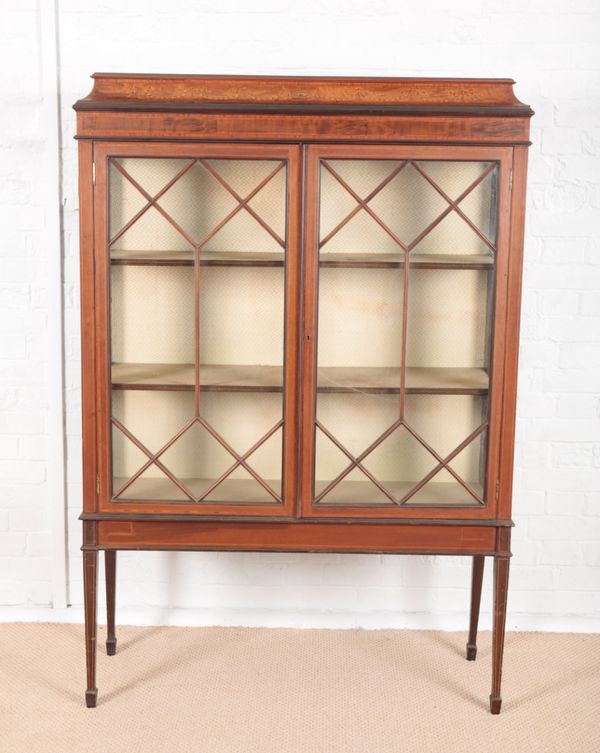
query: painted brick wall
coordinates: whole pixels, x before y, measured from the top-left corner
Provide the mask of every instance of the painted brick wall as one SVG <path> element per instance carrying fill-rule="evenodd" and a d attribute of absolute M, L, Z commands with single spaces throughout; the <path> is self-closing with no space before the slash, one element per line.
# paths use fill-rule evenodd
<path fill-rule="evenodd" d="M 516 523 L 509 609 L 511 626 L 597 629 L 600 625 L 600 109 L 599 4 L 594 0 L 521 0 L 402 3 L 393 0 L 351 1 L 231 0 L 60 0 L 58 6 L 63 149 L 66 430 L 68 452 L 69 586 L 74 618 L 81 618 L 80 507 L 81 503 L 77 205 L 73 101 L 90 90 L 89 74 L 95 70 L 118 71 L 404 75 L 507 76 L 517 79 L 516 93 L 536 110 L 530 163 L 514 507 Z M 33 0 L 3 2 L 0 80 L 0 463 L 0 604 L 15 605 L 1 614 L 23 617 L 31 604 L 42 608 L 51 601 L 51 545 L 47 478 L 49 461 L 47 362 L 57 354 L 45 337 L 48 313 L 45 248 L 40 241 L 48 211 L 36 177 L 36 166 L 46 146 L 42 109 L 39 5 Z M 122 554 L 118 598 L 121 613 L 139 621 L 232 622 L 256 624 L 464 625 L 470 565 L 461 559 L 323 555 L 163 554 Z M 488 571 L 483 609 L 490 604 Z"/>
<path fill-rule="evenodd" d="M 48 515 L 48 481 L 47 464 L 49 459 L 47 374 L 48 354 L 45 336 L 48 318 L 47 263 L 43 241 L 48 209 L 44 202 L 44 188 L 36 170 L 44 151 L 44 129 L 41 116 L 42 108 L 39 13 L 35 2 L 13 2 L 2 6 L 0 56 L 0 473 L 0 604 L 19 605 L 28 603 L 47 604 L 51 601 L 50 522 Z"/>

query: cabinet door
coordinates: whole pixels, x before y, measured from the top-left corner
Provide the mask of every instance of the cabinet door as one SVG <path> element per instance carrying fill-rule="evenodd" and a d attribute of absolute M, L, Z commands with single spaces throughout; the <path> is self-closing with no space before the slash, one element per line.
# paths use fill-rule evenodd
<path fill-rule="evenodd" d="M 99 509 L 111 511 L 286 515 L 291 513 L 296 486 L 295 439 L 297 432 L 297 328 L 299 177 L 298 147 L 280 146 L 216 145 L 102 144 L 95 151 L 96 273 L 99 407 Z"/>
<path fill-rule="evenodd" d="M 510 148 L 495 148 L 319 145 L 310 148 L 307 170 L 306 285 L 303 344 L 303 512 L 308 516 L 491 518 L 495 513 L 506 290 Z"/>

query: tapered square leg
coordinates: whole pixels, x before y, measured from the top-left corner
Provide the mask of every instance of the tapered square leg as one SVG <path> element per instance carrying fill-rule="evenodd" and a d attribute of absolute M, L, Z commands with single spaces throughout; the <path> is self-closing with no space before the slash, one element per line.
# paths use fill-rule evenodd
<path fill-rule="evenodd" d="M 467 660 L 472 661 L 476 659 L 477 651 L 477 636 L 481 597 L 485 558 L 482 554 L 473 557 L 472 568 L 471 597 L 469 634 L 466 649 L 466 656 Z"/>
<path fill-rule="evenodd" d="M 117 642 L 115 628 L 115 607 L 116 585 L 116 551 L 112 550 L 106 550 L 104 554 L 105 560 L 106 601 L 107 607 L 107 632 L 106 649 L 108 656 L 115 655 Z"/>
<path fill-rule="evenodd" d="M 508 556 L 496 556 L 494 564 L 494 604 L 492 656 L 493 660 L 492 671 L 492 690 L 490 696 L 490 710 L 492 714 L 499 714 L 501 709 L 501 685 L 503 654 L 504 646 L 508 589 L 509 567 L 510 560 Z"/>
<path fill-rule="evenodd" d="M 92 708 L 96 706 L 97 695 L 96 680 L 96 653 L 97 631 L 97 563 L 98 555 L 97 551 L 83 551 L 84 580 L 84 601 L 85 623 L 86 664 L 87 676 L 87 687 L 85 697 L 87 707 Z"/>

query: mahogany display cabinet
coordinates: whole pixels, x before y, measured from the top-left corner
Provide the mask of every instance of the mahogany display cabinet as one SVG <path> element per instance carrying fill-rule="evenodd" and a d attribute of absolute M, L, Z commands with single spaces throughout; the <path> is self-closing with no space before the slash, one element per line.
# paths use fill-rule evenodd
<path fill-rule="evenodd" d="M 129 75 L 95 74 L 92 93 L 76 103 L 80 185 L 84 510 L 82 514 L 88 707 L 96 706 L 97 551 L 105 550 L 109 654 L 115 654 L 115 579 L 117 550 L 218 550 L 469 555 L 473 563 L 467 659 L 474 660 L 484 557 L 494 560 L 493 662 L 490 708 L 498 714 L 509 572 L 515 406 L 527 149 L 531 109 L 515 99 L 512 80 Z"/>

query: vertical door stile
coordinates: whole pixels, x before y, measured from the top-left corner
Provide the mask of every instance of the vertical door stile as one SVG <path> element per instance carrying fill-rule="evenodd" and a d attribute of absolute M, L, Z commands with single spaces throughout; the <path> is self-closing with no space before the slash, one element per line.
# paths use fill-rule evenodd
<path fill-rule="evenodd" d="M 490 445 L 488 453 L 488 476 L 487 481 L 488 495 L 493 498 L 495 507 L 501 517 L 509 517 L 509 510 L 502 508 L 504 501 L 498 485 L 501 464 L 505 462 L 501 457 L 501 437 L 506 437 L 507 429 L 503 422 L 502 416 L 505 394 L 514 396 L 516 392 L 511 386 L 505 374 L 505 368 L 507 343 L 518 342 L 518 327 L 512 333 L 508 328 L 515 323 L 509 321 L 510 296 L 509 283 L 509 276 L 514 275 L 519 284 L 522 278 L 520 265 L 515 272 L 511 258 L 513 251 L 511 240 L 511 234 L 514 220 L 511 216 L 511 204 L 514 200 L 511 182 L 513 163 L 513 152 L 512 147 L 499 161 L 498 204 L 497 213 L 498 233 L 496 255 L 496 276 L 494 294 L 494 312 L 492 326 L 492 336 L 490 345 L 492 369 L 490 376 L 489 412 L 490 416 Z M 512 448 L 510 461 L 507 465 L 512 468 Z M 524 192 L 524 181 L 521 188 Z M 512 409 L 514 414 L 514 403 Z"/>
<path fill-rule="evenodd" d="M 195 418 L 200 419 L 200 343 L 201 333 L 200 310 L 200 285 L 201 281 L 200 277 L 201 273 L 200 264 L 200 250 L 197 244 L 194 247 L 194 342 L 195 364 L 194 402 Z"/>
<path fill-rule="evenodd" d="M 404 248 L 402 252 L 404 259 L 403 272 L 402 314 L 401 331 L 401 340 L 400 379 L 399 411 L 400 417 L 400 421 L 404 423 L 405 415 L 406 377 L 407 359 L 407 349 L 408 315 L 409 285 L 410 251 L 408 248 Z"/>
<path fill-rule="evenodd" d="M 299 476 L 301 444 L 301 411 L 300 407 L 302 362 L 301 346 L 302 306 L 304 200 L 303 192 L 304 180 L 304 146 L 296 145 L 290 148 L 287 166 L 286 248 L 285 253 L 285 326 L 284 381 L 283 458 L 284 466 L 283 503 L 288 506 L 291 515 L 300 516 L 300 483 Z"/>
<path fill-rule="evenodd" d="M 319 203 L 318 170 L 318 158 L 313 145 L 304 146 L 305 152 L 304 179 L 304 203 L 303 222 L 304 228 L 303 251 L 303 319 L 301 351 L 302 355 L 302 413 L 301 420 L 302 432 L 300 456 L 301 502 L 303 516 L 310 516 L 314 492 L 315 424 L 316 400 L 317 396 L 316 385 L 317 308 L 318 260 L 319 254 L 317 228 Z"/>

